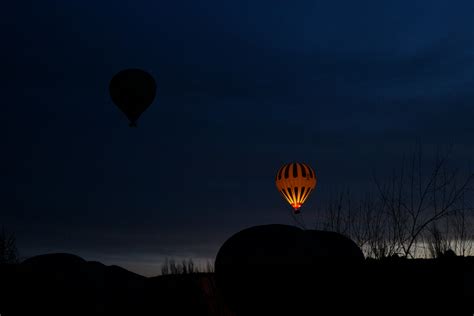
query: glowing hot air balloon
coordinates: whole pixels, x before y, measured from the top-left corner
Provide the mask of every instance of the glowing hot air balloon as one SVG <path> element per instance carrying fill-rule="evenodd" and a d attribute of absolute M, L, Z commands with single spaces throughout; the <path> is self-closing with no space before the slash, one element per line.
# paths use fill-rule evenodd
<path fill-rule="evenodd" d="M 276 187 L 285 199 L 293 208 L 295 214 L 298 214 L 300 208 L 306 200 L 316 185 L 316 177 L 313 169 L 305 163 L 298 163 L 296 162 L 287 164 L 281 167 L 277 173 L 276 178 Z"/>

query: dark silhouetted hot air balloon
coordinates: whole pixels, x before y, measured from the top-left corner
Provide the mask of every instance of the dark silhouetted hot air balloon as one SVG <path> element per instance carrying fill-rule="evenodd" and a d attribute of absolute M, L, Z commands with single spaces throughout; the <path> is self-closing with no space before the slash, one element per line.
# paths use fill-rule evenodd
<path fill-rule="evenodd" d="M 316 187 L 316 177 L 313 169 L 305 163 L 298 163 L 296 162 L 287 164 L 281 167 L 277 173 L 276 178 L 276 187 L 285 199 L 293 208 L 295 214 L 298 214 L 300 208 L 306 200 L 311 192 Z"/>
<path fill-rule="evenodd" d="M 126 69 L 115 74 L 110 83 L 109 90 L 112 100 L 127 117 L 129 119 L 131 127 L 136 127 L 136 122 L 142 113 L 150 106 L 154 99 L 156 94 L 156 83 L 153 77 L 149 73 L 139 69 Z"/>
<path fill-rule="evenodd" d="M 240 231 L 227 239 L 218 251 L 215 261 L 215 278 L 217 286 L 228 306 L 235 311 L 237 315 L 306 315 L 311 313 L 325 315 L 346 315 L 364 305 L 358 304 L 354 305 L 348 302 L 359 302 L 366 292 L 361 291 L 361 286 L 367 284 L 366 276 L 363 272 L 364 256 L 360 248 L 350 239 L 338 233 L 326 231 L 303 230 L 293 226 L 274 224 L 250 227 Z M 365 283 L 361 284 L 362 279 Z"/>

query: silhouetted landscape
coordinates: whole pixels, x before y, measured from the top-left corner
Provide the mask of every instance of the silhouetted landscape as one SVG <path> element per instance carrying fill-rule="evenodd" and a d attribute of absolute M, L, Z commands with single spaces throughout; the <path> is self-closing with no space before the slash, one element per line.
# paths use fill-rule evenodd
<path fill-rule="evenodd" d="M 248 228 L 230 237 L 221 248 L 216 258 L 215 273 L 187 272 L 181 268 L 179 274 L 170 274 L 147 278 L 117 266 L 107 266 L 99 262 L 87 261 L 72 254 L 60 253 L 35 256 L 16 264 L 0 264 L 1 296 L 1 315 L 27 315 L 31 314 L 66 315 L 242 315 L 285 313 L 295 315 L 345 315 L 358 312 L 367 315 L 402 315 L 414 313 L 430 315 L 443 311 L 452 315 L 471 315 L 474 311 L 474 257 L 459 257 L 449 252 L 435 259 L 409 259 L 397 257 L 389 257 L 382 259 L 364 259 L 362 252 L 353 241 L 337 233 L 326 231 L 302 230 L 294 226 L 280 225 L 265 225 Z"/>

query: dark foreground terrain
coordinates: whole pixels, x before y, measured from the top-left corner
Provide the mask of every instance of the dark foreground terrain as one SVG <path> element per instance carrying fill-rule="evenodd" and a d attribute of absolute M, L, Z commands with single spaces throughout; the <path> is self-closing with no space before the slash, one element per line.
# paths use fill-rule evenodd
<path fill-rule="evenodd" d="M 264 314 L 311 315 L 430 315 L 472 315 L 474 311 L 474 258 L 457 257 L 426 260 L 389 259 L 382 261 L 366 260 L 361 264 L 345 270 L 344 266 L 337 263 L 315 267 L 288 264 L 267 266 L 261 265 L 242 266 L 240 271 L 236 272 L 231 291 L 226 291 L 227 297 L 223 297 L 213 274 L 172 275 L 147 278 L 133 273 L 117 266 L 106 266 L 98 262 L 90 262 L 69 254 L 49 254 L 28 259 L 21 264 L 0 266 L 0 312 L 2 316 L 17 315 L 235 315 L 230 306 L 240 315 Z"/>
<path fill-rule="evenodd" d="M 224 314 L 217 310 L 221 307 L 215 303 L 221 301 L 215 297 L 214 285 L 212 276 L 204 273 L 198 274 L 163 276 L 147 278 L 117 266 L 106 266 L 99 262 L 87 261 L 77 256 L 69 254 L 49 254 L 31 258 L 18 265 L 8 265 L 0 266 L 0 312 L 2 316 L 17 315 L 169 315 L 215 315 Z"/>

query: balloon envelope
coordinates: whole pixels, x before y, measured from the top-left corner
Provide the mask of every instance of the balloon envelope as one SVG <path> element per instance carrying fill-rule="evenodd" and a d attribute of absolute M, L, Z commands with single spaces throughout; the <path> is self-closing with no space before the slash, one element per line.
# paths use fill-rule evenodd
<path fill-rule="evenodd" d="M 295 214 L 298 213 L 300 208 L 306 200 L 311 192 L 316 187 L 316 177 L 313 169 L 308 165 L 304 163 L 295 163 L 286 164 L 279 169 L 276 176 L 276 185 L 278 190 L 284 198 L 293 208 Z"/>
<path fill-rule="evenodd" d="M 229 306 L 240 315 L 280 315 L 282 310 L 294 310 L 285 315 L 349 315 L 351 313 L 342 313 L 341 308 L 350 310 L 353 306 L 347 303 L 360 289 L 359 278 L 364 257 L 359 247 L 350 239 L 334 232 L 307 230 L 302 230 L 293 226 L 273 224 L 250 227 L 235 234 L 226 240 L 219 250 L 215 260 L 215 269 L 216 285 Z M 294 311 L 296 307 L 301 307 L 300 312 Z M 325 313 L 328 308 L 334 313 Z"/>
<path fill-rule="evenodd" d="M 138 69 L 126 69 L 115 74 L 110 83 L 109 90 L 112 100 L 122 112 L 126 115 L 130 122 L 130 126 L 136 126 L 136 122 L 140 116 L 152 103 L 156 95 L 156 83 L 152 75 L 145 71 Z"/>

